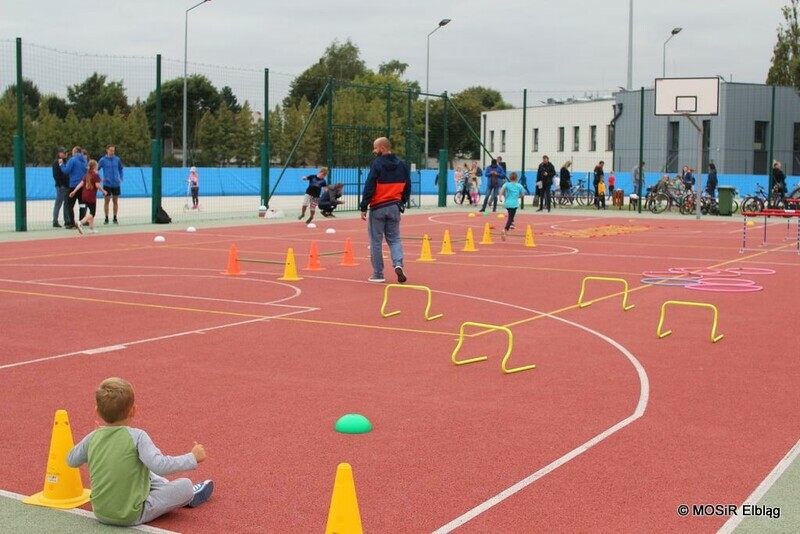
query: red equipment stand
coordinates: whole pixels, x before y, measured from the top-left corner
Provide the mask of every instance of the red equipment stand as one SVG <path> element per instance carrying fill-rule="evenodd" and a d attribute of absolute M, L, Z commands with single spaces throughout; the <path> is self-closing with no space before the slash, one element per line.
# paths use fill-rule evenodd
<path fill-rule="evenodd" d="M 783 218 L 787 220 L 787 233 L 785 239 L 791 239 L 790 234 L 790 226 L 792 218 L 797 221 L 796 250 L 800 255 L 800 211 L 793 209 L 766 209 L 760 212 L 743 212 L 743 225 L 742 246 L 739 253 L 743 253 L 747 249 L 746 245 L 747 239 L 748 218 L 764 217 L 764 234 L 761 246 L 767 245 L 767 235 L 768 219 L 774 217 Z M 800 203 L 800 199 L 787 199 L 787 204 L 795 207 Z"/>

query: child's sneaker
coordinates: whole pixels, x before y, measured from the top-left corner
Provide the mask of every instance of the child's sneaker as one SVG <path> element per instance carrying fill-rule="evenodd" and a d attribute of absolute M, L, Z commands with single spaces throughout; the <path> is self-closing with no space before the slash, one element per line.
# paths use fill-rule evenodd
<path fill-rule="evenodd" d="M 95 234 L 99 233 L 98 230 L 93 228 L 92 230 L 91 228 L 91 233 Z"/>
<path fill-rule="evenodd" d="M 384 276 L 380 275 L 373 275 L 368 278 L 368 282 L 382 283 L 386 282 Z"/>
<path fill-rule="evenodd" d="M 212 480 L 207 480 L 194 485 L 193 488 L 194 495 L 191 501 L 188 505 L 188 507 L 197 507 L 209 500 L 214 490 L 214 484 Z"/>
<path fill-rule="evenodd" d="M 75 226 L 79 234 L 83 234 L 83 226 L 81 222 L 79 221 L 77 221 Z"/>
<path fill-rule="evenodd" d="M 103 225 L 107 225 L 109 224 L 109 220 L 108 217 L 105 217 Z"/>

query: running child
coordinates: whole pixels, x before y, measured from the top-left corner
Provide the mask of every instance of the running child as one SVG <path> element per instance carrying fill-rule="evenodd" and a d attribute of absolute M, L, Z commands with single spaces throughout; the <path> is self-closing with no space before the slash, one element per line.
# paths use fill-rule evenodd
<path fill-rule="evenodd" d="M 518 181 L 518 177 L 516 172 L 511 172 L 509 176 L 509 181 L 501 187 L 500 195 L 504 195 L 504 205 L 507 209 L 508 215 L 504 230 L 501 235 L 505 242 L 507 232 L 514 227 L 514 221 L 515 215 L 520 203 L 520 199 L 524 198 L 524 188 Z"/>
<path fill-rule="evenodd" d="M 90 160 L 88 164 L 88 171 L 81 182 L 70 193 L 70 197 L 74 197 L 80 189 L 82 202 L 85 206 L 85 214 L 83 218 L 76 223 L 76 228 L 82 235 L 84 225 L 88 224 L 90 233 L 98 233 L 94 226 L 94 220 L 96 212 L 97 192 L 99 189 L 105 195 L 107 194 L 106 190 L 102 187 L 100 178 L 97 170 L 98 166 L 98 162 L 94 160 Z"/>
<path fill-rule="evenodd" d="M 211 497 L 214 489 L 213 481 L 207 480 L 193 486 L 189 478 L 181 478 L 170 481 L 162 476 L 194 469 L 207 458 L 204 447 L 196 442 L 190 452 L 179 456 L 169 456 L 162 454 L 145 431 L 131 426 L 137 411 L 132 385 L 124 379 L 113 377 L 103 381 L 95 391 L 96 411 L 106 424 L 84 437 L 67 455 L 67 465 L 77 468 L 87 462 L 92 487 L 91 500 L 93 511 L 99 522 L 112 525 L 129 526 L 144 524 L 174 509 L 185 506 L 194 507 L 201 505 Z"/>
<path fill-rule="evenodd" d="M 319 171 L 316 175 L 309 175 L 302 178 L 310 182 L 306 190 L 302 205 L 301 213 L 297 220 L 302 220 L 308 208 L 310 211 L 310 217 L 305 221 L 307 225 L 313 220 L 318 203 L 323 189 L 327 189 L 325 179 L 328 174 L 328 167 L 321 167 Z"/>

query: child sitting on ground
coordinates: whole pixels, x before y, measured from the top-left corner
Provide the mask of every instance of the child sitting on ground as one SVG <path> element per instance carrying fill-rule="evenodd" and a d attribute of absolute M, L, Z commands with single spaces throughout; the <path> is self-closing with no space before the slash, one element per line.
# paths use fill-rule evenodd
<path fill-rule="evenodd" d="M 343 194 L 344 183 L 336 183 L 328 187 L 322 194 L 319 200 L 318 207 L 321 213 L 325 217 L 334 217 L 333 212 L 339 204 L 343 204 L 345 202 L 339 199 Z"/>
<path fill-rule="evenodd" d="M 213 481 L 208 480 L 193 486 L 189 479 L 181 478 L 171 481 L 160 476 L 194 469 L 207 458 L 203 446 L 195 442 L 191 452 L 180 456 L 164 456 L 145 431 L 129 426 L 136 413 L 133 388 L 130 383 L 120 378 L 108 378 L 101 383 L 95 393 L 97 413 L 107 424 L 90 433 L 68 453 L 67 462 L 70 467 L 78 467 L 87 462 L 92 486 L 91 501 L 95 515 L 99 522 L 112 525 L 131 526 L 146 523 L 176 508 L 185 506 L 196 507 L 208 500 L 214 489 Z"/>

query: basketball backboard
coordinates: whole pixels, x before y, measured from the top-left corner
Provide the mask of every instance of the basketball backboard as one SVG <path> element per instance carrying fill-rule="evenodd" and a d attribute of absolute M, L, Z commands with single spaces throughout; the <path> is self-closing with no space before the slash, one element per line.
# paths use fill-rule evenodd
<path fill-rule="evenodd" d="M 719 114 L 719 78 L 656 78 L 655 83 L 655 116 L 694 115 L 710 116 Z"/>

